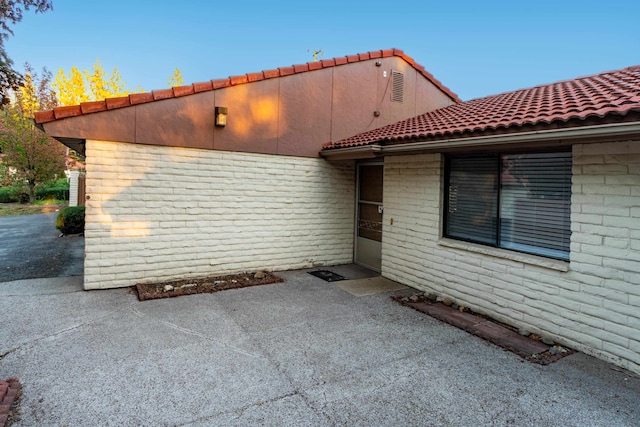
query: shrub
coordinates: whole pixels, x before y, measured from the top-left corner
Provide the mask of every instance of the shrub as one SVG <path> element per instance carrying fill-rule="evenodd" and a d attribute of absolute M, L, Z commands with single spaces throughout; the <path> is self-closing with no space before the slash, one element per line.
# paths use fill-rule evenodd
<path fill-rule="evenodd" d="M 13 190 L 11 187 L 3 187 L 1 188 L 0 189 L 0 203 L 14 203 L 18 200 L 14 197 Z"/>
<path fill-rule="evenodd" d="M 67 180 L 63 178 L 46 184 L 42 188 L 38 188 L 35 193 L 36 200 L 69 200 L 69 184 Z"/>
<path fill-rule="evenodd" d="M 12 186 L 10 187 L 4 187 L 0 188 L 0 203 L 28 203 L 29 199 L 29 196 L 27 192 L 25 192 L 23 188 L 16 186 Z"/>
<path fill-rule="evenodd" d="M 74 206 L 72 207 L 67 207 L 61 210 L 58 215 L 56 221 L 56 228 L 64 234 L 75 234 L 84 232 L 84 226 L 85 206 Z"/>

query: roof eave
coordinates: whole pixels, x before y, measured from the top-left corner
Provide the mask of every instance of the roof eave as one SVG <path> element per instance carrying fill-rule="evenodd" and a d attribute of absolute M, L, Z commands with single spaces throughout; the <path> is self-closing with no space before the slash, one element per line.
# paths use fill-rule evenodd
<path fill-rule="evenodd" d="M 617 123 L 569 128 L 544 130 L 496 135 L 446 139 L 433 141 L 420 141 L 381 146 L 379 141 L 371 145 L 326 150 L 319 153 L 329 160 L 361 159 L 371 153 L 375 153 L 375 157 L 390 155 L 443 152 L 474 149 L 478 150 L 505 147 L 527 148 L 532 147 L 548 147 L 586 143 L 602 142 L 603 140 L 614 141 L 624 139 L 640 138 L 640 121 Z"/>
<path fill-rule="evenodd" d="M 330 161 L 356 160 L 365 159 L 369 159 L 379 157 L 383 147 L 377 144 L 369 145 L 354 147 L 350 147 L 338 149 L 326 150 L 320 151 L 319 155 Z"/>

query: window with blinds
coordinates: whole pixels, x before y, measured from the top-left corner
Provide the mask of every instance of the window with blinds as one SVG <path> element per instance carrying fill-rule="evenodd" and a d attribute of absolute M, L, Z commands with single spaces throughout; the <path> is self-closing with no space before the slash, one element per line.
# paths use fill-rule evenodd
<path fill-rule="evenodd" d="M 448 157 L 446 163 L 445 236 L 449 237 L 569 261 L 570 236 L 571 152 L 547 153 L 508 154 L 489 156 L 465 157 Z"/>

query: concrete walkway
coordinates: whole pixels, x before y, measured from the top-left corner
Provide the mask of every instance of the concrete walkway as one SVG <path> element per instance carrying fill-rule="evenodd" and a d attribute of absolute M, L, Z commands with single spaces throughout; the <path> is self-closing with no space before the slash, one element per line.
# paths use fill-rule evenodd
<path fill-rule="evenodd" d="M 141 302 L 128 289 L 82 292 L 81 277 L 30 280 L 0 283 L 0 378 L 18 377 L 23 387 L 18 426 L 85 426 L 105 425 L 122 426 L 301 425 L 402 425 L 457 426 L 502 425 L 637 426 L 640 419 L 640 379 L 609 364 L 578 353 L 546 366 L 533 364 L 477 337 L 390 300 L 390 292 L 359 297 L 302 271 L 279 273 L 287 282 L 215 293 Z M 351 278 L 363 278 L 349 266 L 331 270 Z"/>

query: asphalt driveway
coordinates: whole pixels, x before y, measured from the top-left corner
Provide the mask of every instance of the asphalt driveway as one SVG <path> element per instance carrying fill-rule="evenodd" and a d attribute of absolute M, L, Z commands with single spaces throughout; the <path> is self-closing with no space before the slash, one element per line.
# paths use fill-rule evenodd
<path fill-rule="evenodd" d="M 388 293 L 357 297 L 304 271 L 283 272 L 284 283 L 168 299 L 140 302 L 128 289 L 82 292 L 80 277 L 30 280 L 0 284 L 0 378 L 18 376 L 23 386 L 20 426 L 49 425 L 53 426 L 138 425 L 169 426 L 252 425 L 382 425 L 457 426 L 502 425 L 637 426 L 640 419 L 640 378 L 579 352 L 546 366 L 532 364 L 483 340 L 390 300 Z M 350 266 L 335 271 L 348 276 Z"/>
<path fill-rule="evenodd" d="M 84 238 L 80 236 L 59 237 L 60 233 L 55 227 L 57 212 L 47 214 L 0 217 L 0 282 L 37 278 L 74 276 L 83 274 L 84 246 Z"/>

